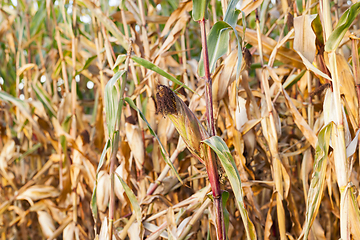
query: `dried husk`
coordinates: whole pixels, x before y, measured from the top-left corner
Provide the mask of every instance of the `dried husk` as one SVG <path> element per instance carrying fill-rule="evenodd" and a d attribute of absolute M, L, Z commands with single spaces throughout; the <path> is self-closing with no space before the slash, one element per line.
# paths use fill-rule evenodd
<path fill-rule="evenodd" d="M 110 197 L 110 177 L 108 173 L 104 171 L 100 171 L 98 175 L 98 182 L 96 195 L 96 199 L 97 205 L 99 210 L 103 212 L 105 211 L 108 205 Z"/>
<path fill-rule="evenodd" d="M 142 137 L 141 129 L 136 125 L 128 124 L 130 123 L 125 123 L 125 127 L 126 137 L 128 139 L 128 143 L 133 154 L 137 168 L 142 170 L 142 166 L 144 163 L 144 145 Z"/>
<path fill-rule="evenodd" d="M 45 237 L 48 238 L 52 235 L 55 230 L 56 229 L 51 216 L 47 211 L 37 211 L 39 224 L 40 224 L 42 231 Z"/>

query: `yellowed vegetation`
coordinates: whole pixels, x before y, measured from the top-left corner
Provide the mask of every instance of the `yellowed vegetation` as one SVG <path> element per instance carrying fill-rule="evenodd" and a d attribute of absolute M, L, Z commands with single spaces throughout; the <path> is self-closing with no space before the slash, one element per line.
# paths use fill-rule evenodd
<path fill-rule="evenodd" d="M 205 80 L 198 72 L 202 46 L 199 23 L 192 20 L 193 1 L 134 0 L 114 1 L 88 0 L 0 1 L 0 239 L 216 239 L 216 216 L 209 180 L 202 156 L 208 154 L 203 141 L 208 137 L 206 122 Z M 359 154 L 359 115 L 360 71 L 359 61 L 360 3 L 355 1 L 297 1 L 244 0 L 235 5 L 241 11 L 235 29 L 238 39 L 231 29 L 227 42 L 219 41 L 217 46 L 228 46 L 226 53 L 215 60 L 212 73 L 212 97 L 216 133 L 227 145 L 216 154 L 233 159 L 242 184 L 234 186 L 227 175 L 218 160 L 224 210 L 225 227 L 228 239 L 296 239 L 360 239 Z M 236 1 L 210 0 L 206 32 L 225 17 L 227 6 Z M 156 100 L 159 85 L 170 86 L 177 95 L 160 102 Z M 239 185 L 243 191 L 233 193 Z M 191 132 L 194 123 L 195 127 L 199 132 Z M 177 111 L 184 115 L 173 117 Z"/>

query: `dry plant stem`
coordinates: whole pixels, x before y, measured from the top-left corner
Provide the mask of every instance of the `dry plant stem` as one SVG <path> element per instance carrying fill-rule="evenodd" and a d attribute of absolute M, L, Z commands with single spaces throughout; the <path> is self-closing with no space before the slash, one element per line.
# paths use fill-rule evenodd
<path fill-rule="evenodd" d="M 147 192 L 147 195 L 150 195 L 154 193 L 154 192 L 157 188 L 162 182 L 163 180 L 166 176 L 170 169 L 169 165 L 166 165 L 162 171 L 160 175 L 156 181 L 150 185 L 150 186 Z M 179 153 L 178 149 L 175 149 L 175 150 L 172 155 L 170 159 L 173 164 Z"/>
<path fill-rule="evenodd" d="M 336 135 L 335 133 L 336 138 L 332 139 L 335 143 L 334 147 L 335 161 L 334 160 L 338 185 L 340 190 L 341 195 L 340 206 L 340 234 L 342 239 L 350 239 L 349 218 L 349 207 L 348 191 L 345 191 L 348 181 L 349 176 L 346 155 L 346 151 L 344 131 L 344 122 L 342 112 L 342 108 L 340 96 L 340 80 L 338 77 L 338 71 L 336 61 L 336 52 L 331 52 L 329 57 L 330 63 L 330 69 L 333 80 L 333 89 L 335 110 L 336 122 Z"/>
<path fill-rule="evenodd" d="M 127 22 L 124 10 L 122 8 L 121 11 L 121 16 L 123 24 L 125 35 L 129 42 L 130 38 L 129 31 L 128 29 Z M 130 69 L 135 86 L 136 87 L 138 86 L 137 75 L 136 77 L 136 72 L 133 61 L 131 59 L 130 61 Z M 136 105 L 140 110 L 141 108 L 141 103 L 140 96 L 137 96 L 136 99 Z M 144 122 L 140 120 L 139 121 L 139 125 L 141 129 L 144 129 Z M 141 114 L 137 113 L 138 117 L 138 119 L 141 119 L 140 115 Z"/>
<path fill-rule="evenodd" d="M 145 59 L 149 60 L 150 56 L 150 50 L 148 38 L 146 27 L 145 14 L 144 9 L 144 5 L 143 0 L 139 0 L 138 2 L 139 6 L 141 21 L 141 25 L 142 39 L 144 46 L 145 55 Z"/>
<path fill-rule="evenodd" d="M 336 60 L 336 49 L 329 53 L 330 72 L 331 72 L 333 87 L 334 105 L 336 124 L 335 134 L 333 134 L 334 152 L 334 162 L 337 181 L 341 195 L 340 199 L 340 235 L 343 240 L 350 239 L 349 218 L 349 204 L 348 191 L 345 191 L 348 182 L 349 176 L 347 160 L 346 155 L 345 136 L 344 131 L 344 123 L 342 111 L 342 106 L 340 96 L 340 80 L 339 78 Z M 330 9 L 330 2 L 327 0 L 322 0 L 323 14 L 324 18 L 325 34 L 327 40 L 332 32 L 332 25 Z"/>
<path fill-rule="evenodd" d="M 145 239 L 147 240 L 153 240 L 158 239 L 162 232 L 166 229 L 168 225 L 167 221 L 164 222 L 158 227 L 156 231 L 152 232 L 148 238 Z"/>
<path fill-rule="evenodd" d="M 124 10 L 123 9 L 119 10 L 121 11 L 121 16 L 123 24 L 124 32 L 125 32 L 125 36 L 129 39 L 129 31 L 127 25 L 127 23 Z"/>
<path fill-rule="evenodd" d="M 205 75 L 205 89 L 206 111 L 208 131 L 210 133 L 210 137 L 215 135 L 215 128 L 213 114 L 212 92 L 212 81 L 210 76 L 208 52 L 207 45 L 206 32 L 205 23 L 205 19 L 199 21 L 201 30 L 201 34 L 203 51 L 203 60 Z"/>
<path fill-rule="evenodd" d="M 216 23 L 217 21 L 216 7 L 214 6 L 216 6 L 216 2 L 215 0 L 211 0 L 211 7 L 213 18 L 213 23 Z"/>
<path fill-rule="evenodd" d="M 110 162 L 110 174 L 111 184 L 110 193 L 109 214 L 109 232 L 110 240 L 112 240 L 113 228 L 114 217 L 115 207 L 115 193 L 114 191 L 115 187 L 114 180 L 115 176 L 114 171 L 115 173 L 116 156 L 118 148 L 118 145 L 120 141 L 120 137 L 119 133 L 121 121 L 122 107 L 124 100 L 125 87 L 126 83 L 127 76 L 127 72 L 126 72 L 122 79 L 121 87 L 120 92 L 120 96 L 118 112 L 118 121 L 116 127 L 116 132 L 113 139 L 114 143 L 112 147 L 111 157 Z M 125 70 L 128 71 L 130 59 L 131 50 L 131 46 L 130 44 L 127 54 L 125 65 Z"/>
<path fill-rule="evenodd" d="M 284 13 L 286 13 L 288 10 L 289 6 L 287 0 L 281 0 L 281 4 L 283 12 Z"/>
<path fill-rule="evenodd" d="M 312 99 L 311 95 L 309 95 L 309 99 L 308 112 L 308 122 L 310 127 L 313 128 L 314 120 L 313 115 L 313 111 L 314 111 L 312 103 Z M 306 73 L 306 75 L 308 82 L 308 93 L 311 93 L 312 89 L 312 79 L 311 74 L 308 70 Z"/>
<path fill-rule="evenodd" d="M 353 70 L 355 81 L 357 93 L 358 99 L 358 106 L 360 106 L 360 68 L 358 51 L 357 42 L 359 42 L 355 39 L 351 39 L 352 43 L 352 54 Z M 360 128 L 360 120 L 359 122 L 360 117 L 360 115 L 358 119 L 359 125 Z"/>
<path fill-rule="evenodd" d="M 273 176 L 275 184 L 276 191 L 277 213 L 280 236 L 280 238 L 283 240 L 287 239 L 286 235 L 285 218 L 285 214 L 282 202 L 283 198 L 282 174 L 280 158 L 278 151 L 278 141 L 274 118 L 273 114 L 273 110 L 271 102 L 270 92 L 269 88 L 268 75 L 265 68 L 263 70 L 261 78 L 262 84 L 266 98 L 268 113 L 269 111 L 269 116 L 270 129 L 268 130 L 270 137 L 268 137 L 272 140 L 268 142 L 271 154 L 272 160 L 273 172 Z"/>
<path fill-rule="evenodd" d="M 115 208 L 115 192 L 114 190 L 115 186 L 114 181 L 115 173 L 114 175 L 115 169 L 116 159 L 117 145 L 116 148 L 114 143 L 112 154 L 111 152 L 110 166 L 110 170 L 111 178 L 110 176 L 111 184 L 110 192 L 109 211 L 109 240 L 112 240 L 113 231 L 113 227 Z"/>
<path fill-rule="evenodd" d="M 227 7 L 227 1 L 225 0 L 221 0 L 222 12 L 223 10 L 223 16 L 225 16 Z"/>
<path fill-rule="evenodd" d="M 16 64 L 15 62 L 16 69 L 19 69 L 21 67 L 20 64 L 23 61 L 20 61 L 20 55 L 23 51 L 22 45 L 23 37 L 23 33 L 24 25 L 19 22 L 17 25 L 18 30 L 17 31 L 19 34 L 19 47 L 17 51 L 16 52 Z M 19 86 L 20 82 L 20 77 L 17 73 L 16 78 L 16 97 L 19 98 L 20 98 L 20 90 Z M 18 120 L 20 116 L 20 112 L 19 108 L 16 108 L 16 117 Z M 19 138 L 19 132 L 17 135 L 18 135 Z"/>
<path fill-rule="evenodd" d="M 184 28 L 182 32 L 181 39 L 181 52 L 182 50 L 181 56 L 183 68 L 183 73 L 184 83 L 188 86 L 189 86 L 189 82 L 187 72 L 187 62 L 186 53 L 185 38 L 185 34 L 186 28 Z"/>
<path fill-rule="evenodd" d="M 264 64 L 263 58 L 262 43 L 261 39 L 260 26 L 258 13 L 258 9 L 255 9 L 256 19 L 256 26 L 258 42 L 259 54 L 260 58 L 260 62 L 263 67 Z"/>
<path fill-rule="evenodd" d="M 215 210 L 216 216 L 216 224 L 217 234 L 218 240 L 226 239 L 225 224 L 224 224 L 222 204 L 221 196 L 221 192 L 219 180 L 219 176 L 216 161 L 216 156 L 212 152 L 209 146 L 205 146 L 207 147 L 208 158 L 205 162 L 208 175 L 211 186 L 214 199 Z M 206 111 L 208 130 L 210 136 L 215 136 L 215 125 L 213 115 L 212 89 L 212 81 L 210 76 L 209 63 L 207 44 L 205 24 L 205 18 L 199 21 L 201 30 L 201 34 L 203 53 L 203 59 L 205 74 L 205 91 Z"/>
<path fill-rule="evenodd" d="M 105 97 L 104 99 L 105 86 L 104 75 L 103 66 L 102 61 L 103 63 L 102 55 L 100 52 L 102 48 L 101 43 L 101 41 L 99 41 L 100 35 L 100 31 L 94 31 L 95 39 L 95 44 L 97 56 L 98 66 L 99 70 L 100 82 L 100 93 L 101 99 L 103 102 L 104 107 L 105 105 Z M 111 136 L 108 136 L 106 120 L 105 112 L 102 117 L 103 117 L 105 139 L 107 139 Z M 99 28 L 96 22 L 94 13 L 93 15 L 92 13 L 92 21 L 93 29 L 97 29 Z"/>
<path fill-rule="evenodd" d="M 136 218 L 134 213 L 130 218 L 129 220 L 122 231 L 121 232 L 119 238 L 122 240 L 126 238 L 128 233 L 128 231 L 130 227 L 135 220 Z"/>
<path fill-rule="evenodd" d="M 101 24 L 101 28 L 102 34 L 104 38 L 104 42 L 106 57 L 108 61 L 110 68 L 112 69 L 114 65 L 114 59 L 116 59 L 116 57 L 111 46 L 111 44 L 106 33 L 105 28 L 103 24 Z"/>
<path fill-rule="evenodd" d="M 211 204 L 211 200 L 207 198 L 198 210 L 193 216 L 190 221 L 187 225 L 186 227 L 181 234 L 178 240 L 182 240 L 185 239 L 188 234 L 192 228 L 192 227 L 199 219 L 202 215 L 205 209 Z"/>
<path fill-rule="evenodd" d="M 60 59 L 61 59 L 62 73 L 64 81 L 65 88 L 65 92 L 68 93 L 69 91 L 69 86 L 67 73 L 66 69 L 66 65 L 65 60 L 63 54 L 61 43 L 60 32 L 59 32 L 57 24 L 56 25 L 56 30 L 55 36 L 58 47 Z M 55 15 L 54 9 L 53 11 L 53 15 Z"/>
<path fill-rule="evenodd" d="M 30 84 L 30 82 L 32 78 L 31 75 L 32 70 L 28 70 L 26 75 L 25 74 L 24 75 L 24 91 L 25 99 L 27 99 L 29 98 L 29 93 L 28 88 L 29 84 L 27 82 L 28 80 Z M 25 3 L 25 9 L 26 13 L 25 16 L 26 22 L 25 27 L 26 29 L 27 39 L 29 39 L 31 38 L 30 29 L 30 23 L 29 16 L 28 11 L 29 13 L 29 7 L 26 1 Z M 27 59 L 27 63 L 31 63 L 31 51 L 30 44 L 26 49 L 28 53 Z M 30 139 L 29 146 L 30 148 L 31 146 L 31 141 Z M 31 99 L 35 97 L 32 95 L 30 95 Z M 32 94 L 34 93 L 32 92 L 31 92 Z M 23 162 L 20 163 L 23 164 Z M 31 132 L 31 129 L 30 130 Z"/>
<path fill-rule="evenodd" d="M 76 27 L 76 0 L 74 0 L 72 9 L 73 9 L 73 24 L 72 45 L 72 63 L 73 71 L 72 75 L 71 92 L 71 101 L 72 107 L 71 105 L 72 113 L 71 131 L 71 135 L 75 140 L 76 138 L 76 134 L 77 130 L 76 123 L 76 102 L 77 98 L 76 83 L 75 74 L 76 76 L 76 44 L 77 40 L 75 35 Z M 77 205 L 77 193 L 76 191 L 77 187 L 77 183 L 75 183 L 73 191 L 73 221 L 76 225 L 77 223 L 77 218 L 78 212 Z M 75 150 L 73 150 L 73 153 L 75 153 Z"/>
<path fill-rule="evenodd" d="M 325 32 L 325 39 L 326 41 L 329 37 L 332 31 L 332 23 L 330 9 L 330 2 L 327 0 L 321 0 L 320 3 L 320 9 L 322 10 L 322 14 L 321 15 L 323 16 Z"/>
<path fill-rule="evenodd" d="M 71 217 L 66 218 L 64 221 L 63 219 L 63 223 L 53 232 L 52 236 L 47 239 L 55 239 L 61 234 L 68 224 L 70 224 L 72 220 Z"/>
<path fill-rule="evenodd" d="M 353 70 L 355 81 L 357 94 L 358 100 L 358 106 L 360 106 L 360 65 L 359 60 L 358 49 L 357 45 L 358 41 L 355 39 L 351 37 L 350 38 L 352 42 L 352 54 Z M 359 138 L 358 147 L 359 145 L 358 152 L 358 157 L 360 161 L 360 140 Z M 359 127 L 360 129 L 360 112 L 359 115 L 357 119 Z"/>
<path fill-rule="evenodd" d="M 270 93 L 270 89 L 268 79 L 269 77 L 265 68 L 264 67 L 262 71 L 261 82 L 261 87 L 265 94 L 268 113 L 269 111 L 269 117 L 270 129 L 268 129 L 269 134 L 268 141 L 269 146 L 272 160 L 273 172 L 273 176 L 275 184 L 276 194 L 277 212 L 279 231 L 280 235 L 280 239 L 284 240 L 287 239 L 286 235 L 285 218 L 285 214 L 282 202 L 283 198 L 282 172 L 281 162 L 278 150 L 278 140 L 274 117 L 273 112 L 273 108 Z M 263 63 L 264 65 L 263 59 L 261 37 L 258 13 L 256 8 L 256 23 L 258 43 L 259 44 L 260 60 L 263 67 Z M 273 64 L 269 59 L 269 65 Z"/>

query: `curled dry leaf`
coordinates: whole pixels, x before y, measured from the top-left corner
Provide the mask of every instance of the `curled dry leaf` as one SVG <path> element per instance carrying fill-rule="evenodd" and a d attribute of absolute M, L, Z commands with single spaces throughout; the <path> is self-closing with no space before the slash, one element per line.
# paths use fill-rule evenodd
<path fill-rule="evenodd" d="M 247 128 L 246 131 L 247 132 L 243 131 L 245 125 L 249 122 L 247 114 L 246 104 L 246 100 L 239 96 L 238 95 L 237 102 L 235 113 L 235 124 L 236 130 L 241 131 L 243 135 L 242 138 L 244 142 L 247 153 L 247 158 L 252 158 L 256 145 L 256 136 L 254 131 L 252 128 L 254 125 L 250 128 Z"/>
<path fill-rule="evenodd" d="M 132 223 L 128 231 L 128 235 L 130 240 L 141 240 L 140 235 L 139 227 L 139 223 L 135 221 L 135 222 Z"/>
<path fill-rule="evenodd" d="M 138 169 L 142 169 L 142 167 L 144 163 L 144 145 L 140 128 L 136 125 L 128 124 L 130 123 L 125 123 L 125 131 L 127 140 L 134 157 L 137 168 Z"/>
<path fill-rule="evenodd" d="M 147 23 L 151 23 L 164 24 L 168 22 L 169 17 L 165 16 L 155 15 L 151 16 L 145 16 L 145 19 Z M 128 24 L 132 24 L 137 22 L 137 19 L 135 18 L 133 13 L 129 11 L 124 11 L 126 22 Z M 112 15 L 115 21 L 122 22 L 121 13 L 121 11 L 118 11 L 113 14 Z M 139 22 L 141 23 L 140 20 Z"/>
<path fill-rule="evenodd" d="M 99 240 L 108 240 L 109 238 L 108 224 L 108 219 L 105 217 L 103 221 L 102 222 L 102 223 L 99 235 L 95 237 L 99 238 L 97 239 Z M 113 235 L 112 238 L 115 239 L 117 238 Z"/>
<path fill-rule="evenodd" d="M 50 214 L 46 211 L 37 211 L 39 224 L 40 224 L 42 231 L 45 237 L 48 238 L 51 236 L 56 229 L 54 223 Z"/>
<path fill-rule="evenodd" d="M 103 212 L 105 211 L 108 205 L 110 197 L 110 177 L 108 173 L 104 171 L 100 171 L 98 175 L 98 183 L 96 191 L 96 202 L 99 210 Z"/>
<path fill-rule="evenodd" d="M 338 76 L 340 80 L 341 83 L 340 88 L 340 93 L 344 95 L 346 100 L 349 107 L 348 111 L 350 111 L 357 121 L 356 120 L 356 125 L 358 125 L 359 108 L 358 105 L 358 96 L 356 91 L 354 77 L 349 65 L 344 56 L 340 55 L 341 54 L 336 54 L 336 60 L 338 72 Z"/>
<path fill-rule="evenodd" d="M 223 65 L 219 66 L 214 75 L 213 80 L 212 90 L 213 94 L 213 101 L 217 103 L 218 101 L 222 100 L 227 92 L 228 88 L 233 81 L 234 81 L 236 77 L 237 57 L 237 51 L 232 51 L 225 59 Z M 245 66 L 245 61 L 242 61 L 242 67 Z"/>
<path fill-rule="evenodd" d="M 20 199 L 29 201 L 30 204 L 33 204 L 33 200 L 34 201 L 47 198 L 51 198 L 59 196 L 60 193 L 58 189 L 52 186 L 42 185 L 35 185 L 28 188 L 23 192 L 19 194 L 16 198 L 16 199 L 20 200 Z"/>
<path fill-rule="evenodd" d="M 69 223 L 64 229 L 63 234 L 63 239 L 72 240 L 76 239 L 75 238 L 76 224 L 75 222 L 73 222 Z"/>
<path fill-rule="evenodd" d="M 314 14 L 312 15 L 304 15 L 297 17 L 294 18 L 294 27 L 295 31 L 294 44 L 294 49 L 302 53 L 309 62 L 313 62 L 315 57 L 316 50 L 315 43 L 316 36 L 311 27 L 311 22 L 315 19 L 316 15 Z"/>
<path fill-rule="evenodd" d="M 0 168 L 1 172 L 4 176 L 6 179 L 10 180 L 14 178 L 13 174 L 7 171 L 8 166 L 8 162 L 13 156 L 15 152 L 15 142 L 14 140 L 10 140 L 6 142 L 6 143 L 3 147 L 0 154 Z"/>
<path fill-rule="evenodd" d="M 180 18 L 179 18 L 167 37 L 165 41 L 160 48 L 156 53 L 153 58 L 154 58 L 154 62 L 156 66 L 159 62 L 161 58 L 161 55 L 171 47 L 176 41 L 180 35 L 187 23 L 190 18 L 190 16 L 186 13 L 187 14 L 182 14 Z"/>
<path fill-rule="evenodd" d="M 241 4 L 240 9 L 244 14 L 246 16 L 252 12 L 262 4 L 263 0 L 244 0 L 246 1 L 242 1 Z M 241 13 L 239 17 L 242 18 L 242 14 Z"/>
<path fill-rule="evenodd" d="M 118 177 L 115 177 L 115 188 L 114 190 L 117 197 L 118 197 L 122 204 L 126 205 L 126 201 L 124 195 L 125 192 L 122 186 Z M 125 168 L 125 162 L 123 161 L 117 168 L 115 171 L 117 175 L 121 177 L 122 179 L 126 179 L 128 178 L 128 174 Z"/>
<path fill-rule="evenodd" d="M 167 35 L 172 25 L 183 15 L 187 12 L 188 12 L 193 9 L 192 8 L 193 2 L 189 0 L 188 0 L 180 3 L 179 7 L 171 14 L 167 22 L 166 23 L 164 28 L 161 34 L 161 37 L 163 37 Z"/>
<path fill-rule="evenodd" d="M 301 60 L 294 50 L 283 47 L 280 47 L 277 52 L 276 59 L 287 64 L 294 66 L 298 68 L 302 68 L 303 64 Z M 270 55 L 273 50 L 273 48 L 277 45 L 277 41 L 263 35 L 261 35 L 261 39 L 264 53 L 268 55 Z M 245 34 L 245 40 L 249 43 L 254 46 L 258 46 L 258 40 L 256 31 L 251 29 L 246 29 Z M 239 26 L 238 27 L 237 25 L 236 30 L 243 34 L 243 27 Z"/>

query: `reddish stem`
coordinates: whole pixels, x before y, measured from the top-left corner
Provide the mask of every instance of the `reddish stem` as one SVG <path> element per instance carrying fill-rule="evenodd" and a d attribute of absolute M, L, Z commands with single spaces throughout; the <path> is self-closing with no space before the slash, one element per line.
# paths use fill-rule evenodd
<path fill-rule="evenodd" d="M 203 62 L 205 74 L 205 93 L 206 107 L 206 111 L 208 130 L 210 134 L 210 136 L 214 136 L 215 134 L 215 127 L 213 113 L 212 89 L 212 82 L 210 74 L 210 70 L 208 54 L 207 41 L 206 36 L 205 19 L 199 21 L 201 30 L 201 34 L 203 51 Z"/>
<path fill-rule="evenodd" d="M 205 161 L 207 171 L 212 190 L 212 192 L 214 199 L 214 204 L 215 210 L 216 220 L 217 239 L 220 240 L 226 239 L 226 235 L 223 215 L 223 211 L 221 193 L 218 170 L 217 169 L 216 157 L 209 146 L 207 146 L 207 153 L 208 157 Z M 199 21 L 201 30 L 201 34 L 203 51 L 203 60 L 205 75 L 205 93 L 206 107 L 206 111 L 208 130 L 210 136 L 215 136 L 215 126 L 213 112 L 212 89 L 212 82 L 210 74 L 210 70 L 208 52 L 206 35 L 205 22 L 205 18 Z"/>
<path fill-rule="evenodd" d="M 220 184 L 219 179 L 219 175 L 217 170 L 216 157 L 209 146 L 205 146 L 207 147 L 208 161 L 205 162 L 209 180 L 212 190 L 214 201 L 215 215 L 216 217 L 215 222 L 216 220 L 217 239 L 220 240 L 226 239 L 225 224 L 224 225 L 223 210 L 221 192 Z"/>

